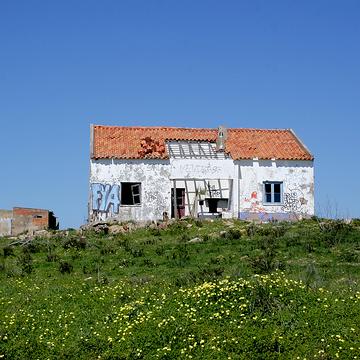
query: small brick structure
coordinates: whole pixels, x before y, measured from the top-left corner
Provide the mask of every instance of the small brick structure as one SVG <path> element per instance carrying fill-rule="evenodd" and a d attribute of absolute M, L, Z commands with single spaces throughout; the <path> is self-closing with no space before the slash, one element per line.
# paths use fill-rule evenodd
<path fill-rule="evenodd" d="M 58 229 L 59 225 L 55 216 L 53 212 L 45 209 L 26 208 L 20 207 L 15 207 L 11 210 L 0 210 L 0 236 L 16 236 L 23 233 L 34 233 L 35 231 L 47 229 Z"/>

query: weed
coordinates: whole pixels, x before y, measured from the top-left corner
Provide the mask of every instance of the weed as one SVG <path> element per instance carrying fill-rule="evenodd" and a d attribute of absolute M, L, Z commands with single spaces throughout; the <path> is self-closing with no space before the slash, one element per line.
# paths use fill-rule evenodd
<path fill-rule="evenodd" d="M 127 251 L 135 258 L 139 257 L 143 257 L 144 255 L 144 249 L 140 248 L 131 248 Z"/>
<path fill-rule="evenodd" d="M 64 273 L 70 274 L 73 270 L 73 265 L 70 263 L 66 261 L 60 261 L 59 264 L 59 272 L 62 274 L 66 274 Z"/>
<path fill-rule="evenodd" d="M 5 246 L 3 249 L 3 254 L 4 258 L 11 256 L 14 256 L 14 248 L 10 246 Z"/>
<path fill-rule="evenodd" d="M 156 239 L 147 239 L 141 242 L 143 243 L 140 244 L 145 245 L 154 245 L 158 242 L 157 241 Z"/>
<path fill-rule="evenodd" d="M 313 287 L 317 286 L 318 283 L 320 283 L 321 279 L 317 268 L 315 264 L 315 263 L 312 262 L 307 265 L 303 278 L 304 279 L 304 283 L 309 287 Z"/>
<path fill-rule="evenodd" d="M 101 255 L 105 255 L 114 254 L 116 253 L 116 248 L 110 244 L 106 244 L 105 246 L 101 248 L 100 253 Z"/>
<path fill-rule="evenodd" d="M 153 262 L 154 261 L 148 258 L 145 258 L 143 261 L 143 265 L 149 267 L 154 267 L 157 265 Z"/>
<path fill-rule="evenodd" d="M 185 244 L 180 244 L 182 245 L 177 245 L 172 253 L 171 257 L 174 264 L 175 262 L 176 266 L 184 267 L 189 261 L 190 259 L 190 254 L 188 248 L 189 247 Z"/>
<path fill-rule="evenodd" d="M 359 253 L 355 251 L 352 249 L 343 249 L 338 256 L 339 260 L 342 261 L 352 263 L 357 263 L 359 260 Z"/>
<path fill-rule="evenodd" d="M 133 260 L 125 259 L 121 259 L 118 264 L 119 267 L 122 268 L 127 268 L 133 265 L 134 263 L 134 261 Z"/>
<path fill-rule="evenodd" d="M 155 249 L 155 253 L 160 256 L 164 255 L 165 251 L 165 248 L 162 246 L 160 246 Z"/>
<path fill-rule="evenodd" d="M 5 260 L 2 256 L 0 259 L 0 270 L 1 272 L 5 271 Z"/>
<path fill-rule="evenodd" d="M 74 236 L 70 236 L 66 238 L 63 244 L 63 248 L 66 249 L 75 248 L 79 250 L 80 249 L 85 249 L 87 245 L 87 242 L 86 237 L 82 236 L 80 237 Z"/>
<path fill-rule="evenodd" d="M 33 260 L 31 255 L 30 252 L 26 251 L 26 249 L 24 249 L 23 253 L 18 255 L 17 259 L 17 263 L 20 267 L 21 269 L 21 274 L 24 275 L 31 274 L 33 271 L 34 270 L 33 265 Z"/>
<path fill-rule="evenodd" d="M 167 232 L 168 232 L 173 235 L 181 235 L 185 232 L 187 231 L 187 225 L 185 221 L 178 221 L 173 223 L 168 227 Z"/>
<path fill-rule="evenodd" d="M 50 252 L 49 252 L 46 257 L 46 261 L 49 262 L 57 262 L 59 259 L 58 255 L 54 254 Z"/>
<path fill-rule="evenodd" d="M 160 236 L 161 234 L 161 233 L 160 229 L 156 227 L 157 228 L 151 228 L 149 229 L 149 233 L 154 236 Z"/>

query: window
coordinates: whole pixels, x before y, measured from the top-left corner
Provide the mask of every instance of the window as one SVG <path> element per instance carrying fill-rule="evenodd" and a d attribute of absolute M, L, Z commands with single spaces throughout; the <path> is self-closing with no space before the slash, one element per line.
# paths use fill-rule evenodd
<path fill-rule="evenodd" d="M 283 183 L 281 182 L 264 182 L 264 201 L 262 201 L 266 204 L 281 204 L 282 202 L 282 193 Z"/>
<path fill-rule="evenodd" d="M 122 183 L 121 184 L 121 205 L 140 205 L 141 203 L 141 183 L 136 183 L 124 182 Z"/>

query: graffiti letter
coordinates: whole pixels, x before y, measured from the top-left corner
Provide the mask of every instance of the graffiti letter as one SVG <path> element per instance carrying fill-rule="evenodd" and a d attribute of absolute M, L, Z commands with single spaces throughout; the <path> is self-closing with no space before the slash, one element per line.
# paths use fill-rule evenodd
<path fill-rule="evenodd" d="M 94 183 L 91 185 L 92 189 L 92 209 L 98 211 L 100 208 L 100 204 L 102 200 L 102 188 L 103 188 L 102 184 L 96 183 Z"/>
<path fill-rule="evenodd" d="M 97 211 L 104 212 L 109 212 L 112 206 L 112 212 L 117 214 L 119 211 L 120 202 L 119 193 L 119 185 L 102 184 L 96 183 L 91 184 L 92 190 L 92 209 Z"/>
<path fill-rule="evenodd" d="M 106 212 L 109 211 L 109 210 L 112 205 L 112 212 L 117 214 L 119 211 L 120 202 L 119 195 L 119 185 L 113 185 L 108 193 L 107 200 Z"/>

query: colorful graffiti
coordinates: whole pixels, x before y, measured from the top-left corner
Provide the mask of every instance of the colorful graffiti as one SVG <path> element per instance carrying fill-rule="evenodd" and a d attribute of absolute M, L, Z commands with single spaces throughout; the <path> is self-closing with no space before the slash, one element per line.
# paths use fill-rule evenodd
<path fill-rule="evenodd" d="M 281 207 L 281 211 L 277 212 L 269 212 L 267 208 L 264 207 L 261 201 L 259 201 L 257 191 L 253 191 L 250 196 L 244 199 L 245 207 L 239 214 L 239 218 L 245 220 L 275 221 L 293 220 L 298 218 L 298 215 L 302 214 L 303 210 L 303 206 L 306 205 L 308 201 L 305 199 L 303 194 L 300 189 L 294 188 L 283 194 L 283 202 Z"/>
<path fill-rule="evenodd" d="M 96 183 L 91 184 L 92 200 L 92 211 L 105 212 L 105 213 L 110 212 L 117 214 L 119 213 L 120 199 L 119 191 L 120 189 L 119 185 L 115 185 Z"/>
<path fill-rule="evenodd" d="M 245 212 L 254 213 L 266 213 L 266 209 L 263 207 L 261 203 L 258 199 L 258 195 L 256 191 L 253 191 L 250 198 L 246 198 L 245 197 L 244 202 L 249 203 L 249 206 L 245 209 L 244 210 Z"/>

